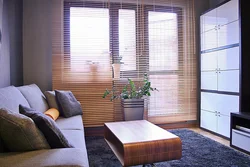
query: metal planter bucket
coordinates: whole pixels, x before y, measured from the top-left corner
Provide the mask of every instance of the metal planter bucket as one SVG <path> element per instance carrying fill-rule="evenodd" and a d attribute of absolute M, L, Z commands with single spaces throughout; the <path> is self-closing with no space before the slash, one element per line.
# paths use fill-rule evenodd
<path fill-rule="evenodd" d="M 126 121 L 137 120 L 141 120 L 143 119 L 144 111 L 144 99 L 123 99 L 122 101 L 121 99 L 121 104 L 124 116 L 124 120 Z"/>

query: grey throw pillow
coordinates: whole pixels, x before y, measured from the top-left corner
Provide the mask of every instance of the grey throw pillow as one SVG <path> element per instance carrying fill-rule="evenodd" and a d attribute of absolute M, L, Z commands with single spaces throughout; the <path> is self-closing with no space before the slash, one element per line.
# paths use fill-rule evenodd
<path fill-rule="evenodd" d="M 39 112 L 34 109 L 33 109 L 20 105 L 19 108 L 20 113 L 25 115 L 31 118 L 44 135 L 48 142 L 51 148 L 73 148 L 73 147 L 68 141 L 60 130 L 56 124 L 54 120 L 44 114 Z"/>
<path fill-rule="evenodd" d="M 62 116 L 67 118 L 70 117 L 77 115 L 83 115 L 81 105 L 77 100 L 71 91 L 65 91 L 55 90 L 57 103 L 59 107 L 59 111 Z"/>
<path fill-rule="evenodd" d="M 19 152 L 36 150 L 45 149 L 49 149 L 50 147 L 44 136 L 39 130 L 31 119 L 24 115 L 10 111 L 6 109 L 0 109 L 0 138 L 1 138 L 5 148 L 9 151 L 14 152 Z"/>
<path fill-rule="evenodd" d="M 44 94 L 48 103 L 50 108 L 56 108 L 58 111 L 59 109 L 56 99 L 55 91 L 45 91 Z"/>

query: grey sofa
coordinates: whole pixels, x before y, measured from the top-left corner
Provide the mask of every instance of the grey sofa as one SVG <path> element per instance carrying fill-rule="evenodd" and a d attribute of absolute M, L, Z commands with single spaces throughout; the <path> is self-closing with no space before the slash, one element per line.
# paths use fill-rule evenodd
<path fill-rule="evenodd" d="M 0 166 L 3 167 L 30 167 L 28 166 L 37 167 L 44 166 L 48 167 L 52 167 L 57 166 L 64 167 L 88 167 L 89 165 L 86 147 L 85 142 L 84 129 L 81 115 L 65 118 L 59 117 L 56 121 L 57 125 L 68 140 L 75 148 L 48 149 L 32 151 L 24 152 L 4 152 L 2 148 L 3 148 L 3 144 L 0 137 Z M 40 89 L 34 84 L 30 85 L 26 85 L 21 87 L 8 86 L 10 87 L 0 88 L 0 108 L 6 108 L 10 110 L 15 112 L 19 112 L 19 104 L 32 108 L 34 108 L 40 111 L 44 112 L 48 109 L 48 105 L 44 96 Z"/>

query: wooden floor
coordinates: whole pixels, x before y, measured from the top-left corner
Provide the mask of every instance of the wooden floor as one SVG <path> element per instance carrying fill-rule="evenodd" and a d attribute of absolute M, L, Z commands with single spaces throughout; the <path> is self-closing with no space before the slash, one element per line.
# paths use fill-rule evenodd
<path fill-rule="evenodd" d="M 211 133 L 206 131 L 199 128 L 187 128 L 194 131 L 195 131 L 195 132 L 207 137 L 212 139 L 218 142 L 227 146 L 230 146 L 230 141 L 221 137 L 215 135 Z"/>
<path fill-rule="evenodd" d="M 201 129 L 197 127 L 193 127 L 191 128 L 186 128 L 192 130 L 193 130 L 193 131 L 209 138 L 211 138 L 211 139 L 216 141 L 222 144 L 234 149 L 233 147 L 230 147 L 230 141 L 226 139 L 213 134 L 207 131 Z M 250 155 L 244 152 L 241 153 L 248 155 L 248 156 Z M 238 151 L 242 152 L 240 150 L 236 150 Z"/>

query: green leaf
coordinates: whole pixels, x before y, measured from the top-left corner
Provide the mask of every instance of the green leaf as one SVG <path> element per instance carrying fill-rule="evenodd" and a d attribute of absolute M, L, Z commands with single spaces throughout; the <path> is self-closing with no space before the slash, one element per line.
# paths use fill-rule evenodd
<path fill-rule="evenodd" d="M 110 92 L 107 88 L 103 95 L 103 98 L 107 98 L 105 97 L 110 94 Z"/>
<path fill-rule="evenodd" d="M 128 92 L 127 91 L 127 89 L 128 85 L 125 85 L 122 91 L 122 93 Z"/>
<path fill-rule="evenodd" d="M 132 92 L 133 91 L 136 91 L 136 88 L 134 82 L 130 79 L 128 79 L 129 83 L 131 87 Z"/>

